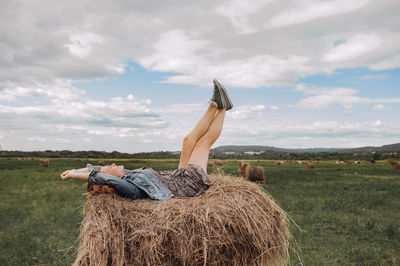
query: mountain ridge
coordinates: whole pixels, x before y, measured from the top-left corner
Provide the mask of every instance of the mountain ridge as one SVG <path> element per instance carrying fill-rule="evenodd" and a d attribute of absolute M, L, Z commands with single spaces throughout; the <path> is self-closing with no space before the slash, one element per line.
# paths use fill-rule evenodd
<path fill-rule="evenodd" d="M 219 153 L 234 152 L 238 153 L 251 152 L 261 152 L 284 153 L 311 153 L 326 152 L 349 153 L 362 153 L 385 152 L 391 153 L 396 152 L 400 152 L 400 143 L 393 144 L 383 145 L 378 147 L 372 146 L 367 146 L 355 148 L 305 148 L 293 149 L 281 148 L 272 146 L 252 145 L 229 145 L 219 146 L 210 150 L 211 153 Z"/>

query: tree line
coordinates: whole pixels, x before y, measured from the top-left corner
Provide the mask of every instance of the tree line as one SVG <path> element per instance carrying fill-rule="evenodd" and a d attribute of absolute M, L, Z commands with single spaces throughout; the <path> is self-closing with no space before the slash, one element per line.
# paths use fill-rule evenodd
<path fill-rule="evenodd" d="M 369 153 L 349 153 L 327 152 L 307 152 L 301 153 L 285 152 L 277 152 L 268 151 L 253 155 L 242 153 L 229 154 L 221 153 L 210 153 L 210 159 L 239 159 L 250 160 L 254 159 L 259 160 L 344 160 L 367 160 L 371 161 L 393 159 L 395 160 L 400 159 L 400 153 L 375 152 Z M 116 151 L 109 152 L 92 150 L 88 151 L 72 151 L 68 150 L 54 151 L 50 150 L 40 151 L 4 151 L 0 151 L 0 157 L 29 158 L 92 158 L 115 159 L 179 159 L 181 153 L 177 152 L 161 151 L 153 152 L 131 153 L 123 153 Z"/>
<path fill-rule="evenodd" d="M 172 152 L 163 151 L 153 152 L 133 153 L 135 154 L 127 153 L 123 153 L 116 151 L 109 152 L 101 151 L 96 151 L 92 150 L 88 151 L 76 151 L 64 150 L 58 151 L 46 150 L 44 151 L 0 151 L 0 157 L 30 158 L 34 157 L 35 158 L 91 158 L 114 159 L 146 159 L 168 159 L 179 158 L 179 154 L 176 154 Z"/>
<path fill-rule="evenodd" d="M 305 152 L 303 153 L 299 152 L 263 152 L 263 153 L 251 155 L 242 153 L 232 154 L 211 154 L 211 157 L 217 159 L 245 159 L 252 160 L 250 159 L 263 160 L 338 160 L 342 161 L 353 160 L 365 160 L 369 161 L 384 160 L 392 159 L 395 160 L 400 159 L 400 153 L 375 152 L 369 153 L 353 153 L 331 152 Z"/>

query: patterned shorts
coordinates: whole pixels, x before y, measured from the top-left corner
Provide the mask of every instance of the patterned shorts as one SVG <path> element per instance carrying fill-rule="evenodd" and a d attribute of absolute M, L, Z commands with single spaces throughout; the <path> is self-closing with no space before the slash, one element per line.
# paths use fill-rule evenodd
<path fill-rule="evenodd" d="M 199 166 L 195 164 L 190 164 L 185 168 L 179 168 L 175 170 L 166 171 L 162 171 L 158 172 L 158 177 L 161 182 L 176 196 L 181 197 L 192 197 L 200 194 L 204 192 L 208 189 L 212 182 L 209 181 L 207 173 Z"/>

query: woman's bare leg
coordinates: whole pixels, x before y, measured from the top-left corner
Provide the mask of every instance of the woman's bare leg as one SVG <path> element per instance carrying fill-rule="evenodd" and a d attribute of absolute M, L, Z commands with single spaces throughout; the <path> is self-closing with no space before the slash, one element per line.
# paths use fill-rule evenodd
<path fill-rule="evenodd" d="M 210 149 L 213 144 L 218 138 L 222 132 L 225 114 L 226 110 L 222 109 L 217 112 L 214 119 L 211 123 L 207 131 L 196 143 L 192 152 L 189 162 L 189 164 L 196 164 L 198 165 L 207 172 L 207 165 L 209 154 Z"/>
<path fill-rule="evenodd" d="M 215 105 L 211 103 L 208 107 L 205 113 L 190 133 L 186 135 L 183 141 L 181 153 L 180 157 L 179 168 L 183 168 L 186 167 L 191 157 L 194 148 L 198 140 L 206 133 L 214 119 L 216 113 L 218 109 Z"/>

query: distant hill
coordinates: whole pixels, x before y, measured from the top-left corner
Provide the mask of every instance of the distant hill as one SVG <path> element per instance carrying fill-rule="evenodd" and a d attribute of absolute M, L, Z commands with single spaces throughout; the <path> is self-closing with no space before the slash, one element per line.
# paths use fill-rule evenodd
<path fill-rule="evenodd" d="M 340 148 L 317 148 L 295 149 L 289 149 L 281 148 L 270 146 L 261 146 L 255 145 L 245 146 L 233 145 L 221 146 L 211 149 L 211 153 L 220 153 L 233 152 L 237 153 L 252 152 L 259 152 L 282 153 L 311 153 L 326 152 L 349 153 L 361 153 L 384 152 L 392 153 L 395 152 L 400 152 L 400 142 L 395 144 L 385 145 L 378 147 L 374 147 L 370 146 L 357 148 L 350 148 L 344 149 Z"/>
<path fill-rule="evenodd" d="M 400 143 L 396 143 L 396 144 L 385 145 L 378 147 L 374 147 L 370 146 L 357 148 L 339 149 L 338 148 L 337 152 L 354 153 L 362 153 L 381 152 L 388 152 L 386 153 L 400 152 Z"/>

